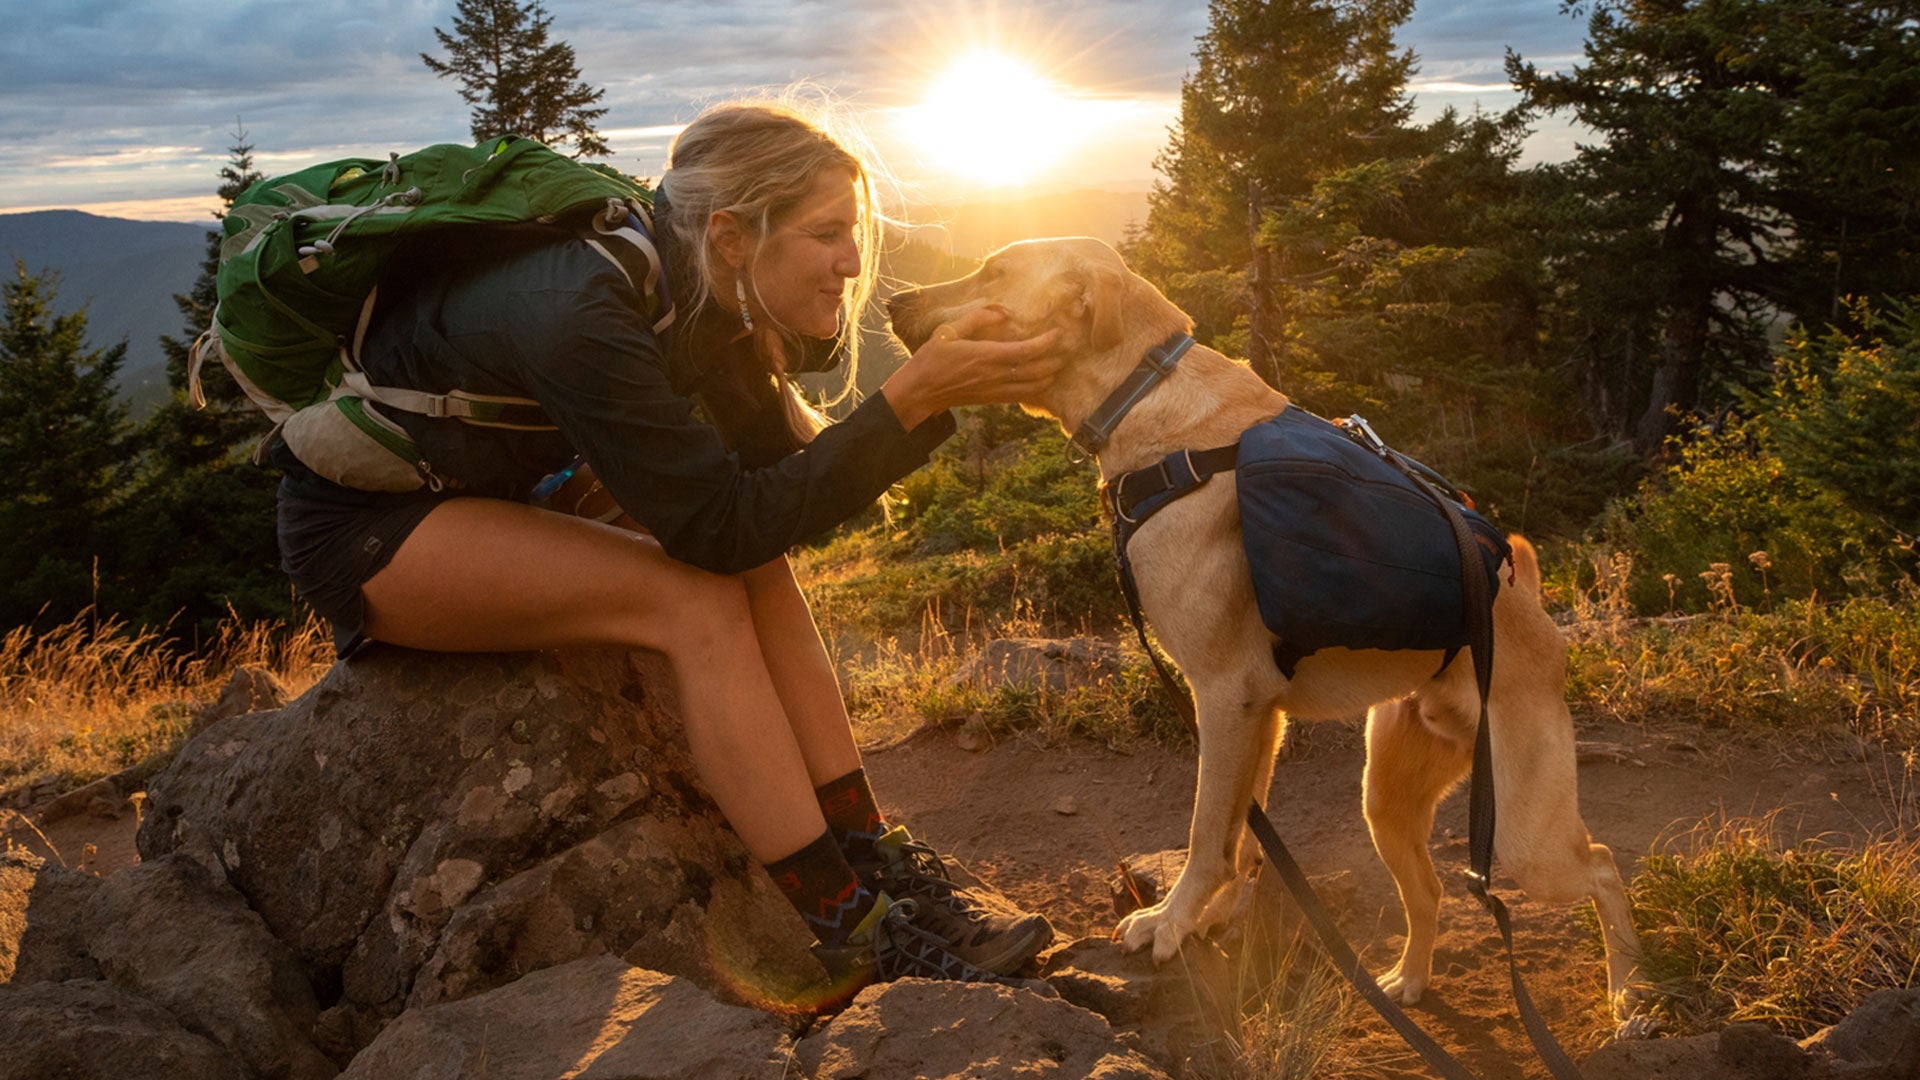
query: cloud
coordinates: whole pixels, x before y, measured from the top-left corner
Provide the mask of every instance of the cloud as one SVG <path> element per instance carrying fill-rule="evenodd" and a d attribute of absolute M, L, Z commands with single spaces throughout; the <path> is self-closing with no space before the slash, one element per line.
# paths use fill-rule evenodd
<path fill-rule="evenodd" d="M 0 0 L 0 208 L 194 198 L 213 189 L 237 124 L 244 127 L 265 162 L 294 164 L 468 139 L 467 112 L 452 81 L 438 79 L 420 63 L 419 52 L 441 53 L 432 29 L 452 25 L 455 0 L 337 0 L 321 5 L 279 0 Z M 615 164 L 640 172 L 656 172 L 671 127 L 688 121 L 705 104 L 802 80 L 814 81 L 862 110 L 908 106 L 955 54 L 976 49 L 1010 52 L 1051 79 L 1093 97 L 1163 103 L 1176 96 L 1208 17 L 1205 4 L 1150 0 L 964 0 L 935 6 L 913 0 L 659 0 L 612 4 L 591 0 L 546 0 L 554 36 L 574 46 L 585 81 L 605 89 L 603 129 L 614 134 Z M 1576 55 L 1582 27 L 1541 0 L 1425 0 L 1400 36 L 1422 56 L 1422 78 L 1436 80 L 1426 93 L 1499 80 L 1499 46 L 1511 43 L 1531 60 Z M 1156 123 L 1135 141 L 1142 171 L 1166 136 Z"/>

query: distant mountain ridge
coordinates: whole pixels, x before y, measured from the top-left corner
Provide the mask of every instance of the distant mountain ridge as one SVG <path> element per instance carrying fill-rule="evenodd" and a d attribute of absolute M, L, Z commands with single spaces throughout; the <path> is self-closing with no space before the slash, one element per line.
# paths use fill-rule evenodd
<path fill-rule="evenodd" d="M 190 290 L 198 276 L 211 220 L 204 225 L 109 218 L 72 210 L 54 210 L 0 215 L 0 257 L 5 257 L 10 275 L 14 258 L 23 260 L 30 274 L 52 269 L 60 274 L 54 310 L 62 314 L 87 307 L 89 348 L 106 348 L 126 339 L 127 359 L 119 374 L 122 393 L 136 414 L 143 414 L 166 397 L 165 357 L 158 339 L 163 335 L 182 336 L 187 330 L 172 297 Z"/>
<path fill-rule="evenodd" d="M 65 313 L 87 306 L 89 346 L 100 349 L 126 339 L 129 353 L 120 375 L 123 396 L 138 416 L 166 398 L 165 362 L 159 338 L 187 333 L 172 296 L 189 291 L 198 277 L 207 232 L 217 225 L 143 221 L 99 216 L 71 209 L 0 214 L 0 258 L 24 260 L 30 273 L 51 269 L 61 274 L 55 310 Z M 1036 196 L 974 200 L 952 206 L 919 206 L 908 215 L 918 227 L 908 233 L 914 240 L 962 259 L 974 259 L 1017 239 L 1081 234 L 1116 243 L 1146 215 L 1147 195 L 1089 190 Z"/>

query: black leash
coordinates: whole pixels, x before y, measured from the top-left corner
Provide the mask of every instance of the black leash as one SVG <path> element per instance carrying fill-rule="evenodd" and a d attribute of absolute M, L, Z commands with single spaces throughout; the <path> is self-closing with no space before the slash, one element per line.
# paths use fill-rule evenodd
<path fill-rule="evenodd" d="M 1464 607 L 1480 705 L 1469 790 L 1469 890 L 1492 915 L 1505 945 L 1515 1005 L 1537 1054 L 1556 1080 L 1582 1080 L 1581 1074 L 1551 1032 L 1525 987 L 1514 950 L 1510 916 L 1503 902 L 1490 890 L 1495 822 L 1495 804 L 1488 709 L 1493 657 L 1492 597 L 1477 543 L 1448 486 L 1426 467 L 1386 447 L 1357 416 L 1348 432 L 1407 475 L 1435 501 L 1449 522 L 1460 554 Z M 1101 491 L 1112 520 L 1116 570 L 1136 633 L 1162 685 L 1198 742 L 1197 718 L 1193 701 L 1177 682 L 1149 641 L 1127 550 L 1133 532 L 1160 509 L 1200 486 L 1214 474 L 1235 467 L 1238 445 L 1172 455 L 1150 468 L 1121 475 Z M 1368 1002 L 1441 1076 L 1451 1080 L 1475 1080 L 1473 1075 L 1427 1035 L 1381 989 L 1350 948 L 1257 802 L 1249 807 L 1247 823 L 1337 967 Z"/>

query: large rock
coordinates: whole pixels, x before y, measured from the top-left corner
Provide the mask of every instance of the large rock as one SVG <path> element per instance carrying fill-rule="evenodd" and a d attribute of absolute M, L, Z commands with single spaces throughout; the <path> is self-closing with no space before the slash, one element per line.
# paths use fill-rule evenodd
<path fill-rule="evenodd" d="M 1838 1065 L 1882 1069 L 1888 1077 L 1920 1078 L 1920 988 L 1882 990 L 1872 994 L 1842 1021 L 1803 1041 L 1801 1045 L 1808 1050 L 1828 1056 Z"/>
<path fill-rule="evenodd" d="M 107 979 L 132 994 L 167 1008 L 185 1028 L 224 1046 L 252 1075 L 287 1080 L 327 1080 L 339 1071 L 314 1047 L 309 1036 L 319 1010 L 305 971 L 223 878 L 182 851 L 120 871 L 104 881 L 85 912 L 83 927 L 89 949 Z"/>
<path fill-rule="evenodd" d="M 0 854 L 0 985 L 99 977 L 99 970 L 88 955 L 80 927 L 82 911 L 100 885 L 99 877 L 57 866 L 18 848 Z"/>
<path fill-rule="evenodd" d="M 454 1080 L 483 1076 L 491 1080 L 550 1080 L 563 1075 L 588 1080 L 702 1080 L 712 1078 L 779 1080 L 789 1074 L 790 1041 L 783 1026 L 763 1012 L 720 1003 L 688 980 L 639 969 L 613 957 L 599 956 L 545 969 L 504 987 L 461 1001 L 408 1010 L 356 1058 L 340 1080 Z"/>
<path fill-rule="evenodd" d="M 234 1058 L 211 1042 L 186 1030 L 167 1010 L 95 979 L 58 982 L 42 982 L 27 986 L 0 985 L 0 1075 L 0 1080 L 211 1080 L 243 1080 L 244 1074 Z"/>
<path fill-rule="evenodd" d="M 1148 951 L 1122 954 L 1117 944 L 1103 936 L 1078 939 L 1048 954 L 1042 975 L 1066 1001 L 1101 1016 L 1115 1029 L 1138 1037 L 1137 1045 L 1156 1061 L 1178 1065 L 1181 1073 L 1222 1074 L 1232 1071 L 1233 1050 L 1224 1037 L 1239 1028 L 1239 987 L 1249 984 L 1239 966 L 1208 939 L 1191 939 L 1183 945 L 1178 962 L 1155 966 Z"/>
<path fill-rule="evenodd" d="M 989 689 L 1003 685 L 1058 692 L 1115 680 L 1122 671 L 1117 647 L 1096 638 L 1078 637 L 1065 639 L 1005 638 L 989 641 L 950 678 L 950 684 Z"/>
<path fill-rule="evenodd" d="M 1141 1054 L 1124 1046 L 1103 1018 L 1056 998 L 1005 986 L 910 979 L 868 988 L 841 1014 L 799 1043 L 795 1057 L 807 1075 L 817 1080 L 856 1080 L 885 1077 L 913 1077 L 928 1080 L 1011 1080 L 1043 1076 L 1059 1080 L 1166 1080 L 1166 1074 Z"/>
<path fill-rule="evenodd" d="M 217 853 L 227 875 L 270 931 L 311 967 L 317 985 L 340 991 L 321 1023 L 335 1056 L 354 1050 L 405 1005 L 446 1001 L 503 985 L 532 970 L 598 952 L 618 953 L 743 1001 L 773 1001 L 818 975 L 805 929 L 701 791 L 681 736 L 669 667 L 659 655 L 603 649 L 544 654 L 450 656 L 381 647 L 337 666 L 309 692 L 279 711 L 228 718 L 206 728 L 153 783 L 139 848 L 150 859 L 193 841 Z"/>

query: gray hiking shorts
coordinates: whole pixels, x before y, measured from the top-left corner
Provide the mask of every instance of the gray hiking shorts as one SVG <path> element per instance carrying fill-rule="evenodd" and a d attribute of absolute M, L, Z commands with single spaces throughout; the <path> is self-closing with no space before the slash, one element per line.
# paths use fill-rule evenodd
<path fill-rule="evenodd" d="M 364 495 L 354 501 L 336 502 L 295 494 L 283 479 L 278 501 L 277 530 L 283 566 L 300 597 L 331 624 L 337 656 L 344 658 L 364 643 L 365 603 L 360 587 L 386 565 L 410 533 L 446 496 L 435 494 L 380 496 Z"/>

